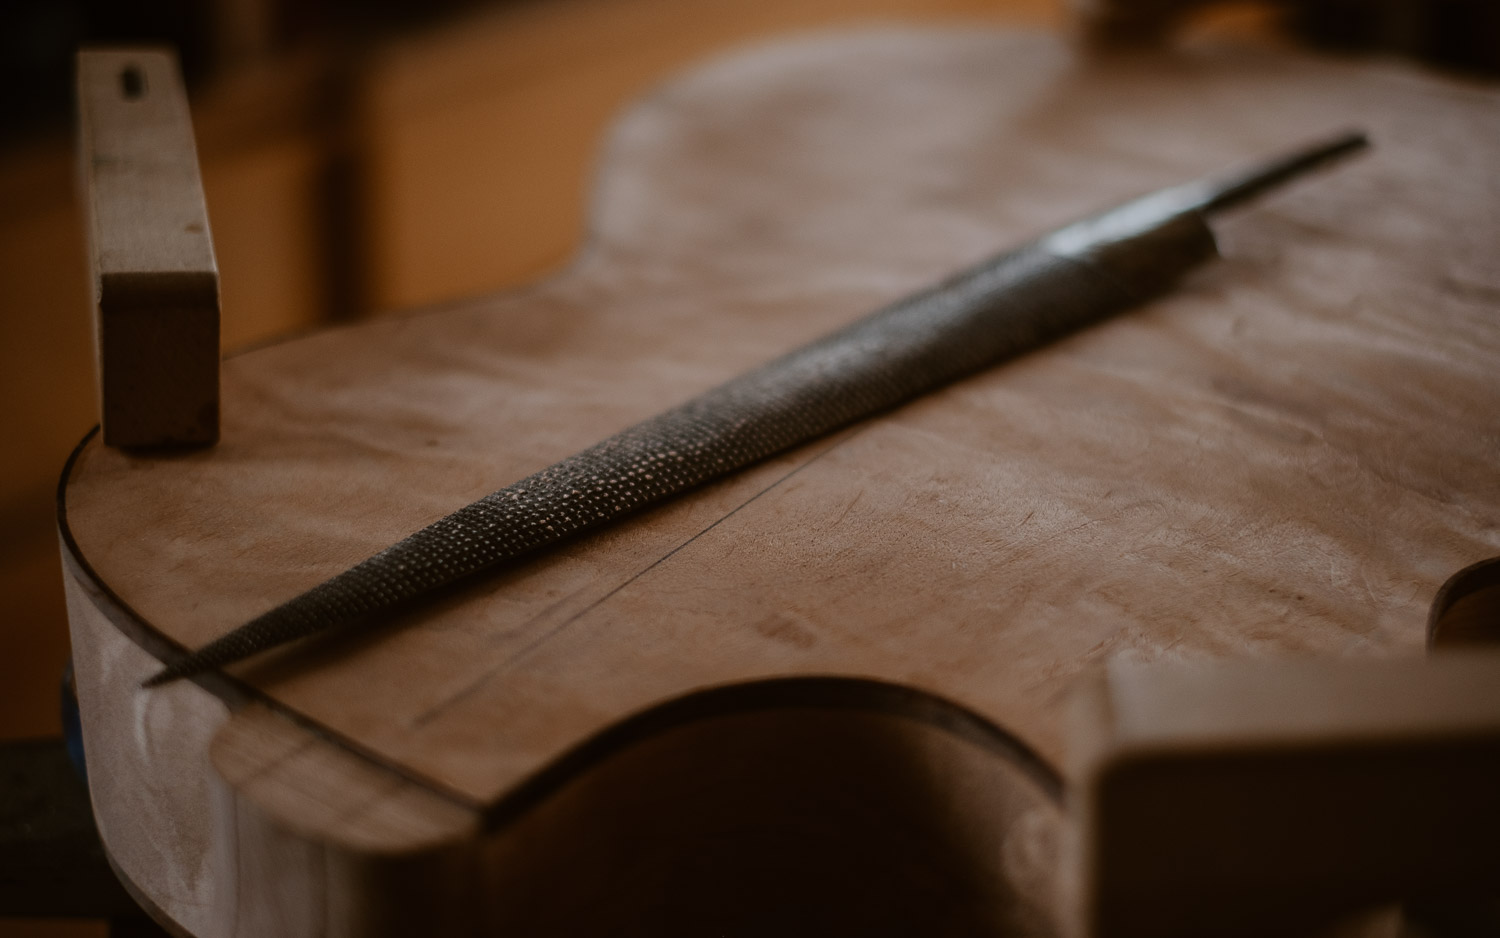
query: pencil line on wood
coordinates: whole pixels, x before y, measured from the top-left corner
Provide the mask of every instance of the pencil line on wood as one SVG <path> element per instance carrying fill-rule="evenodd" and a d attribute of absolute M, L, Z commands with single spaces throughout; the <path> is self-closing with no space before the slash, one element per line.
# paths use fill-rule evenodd
<path fill-rule="evenodd" d="M 742 510 L 844 444 L 868 429 L 868 423 L 844 435 L 780 477 L 666 553 L 624 580 L 596 600 L 536 638 L 500 664 L 484 673 L 460 690 L 417 716 L 410 725 L 414 727 L 423 727 L 438 717 L 452 705 L 471 696 L 496 676 L 508 670 L 566 629 L 641 578 L 667 561 Z"/>

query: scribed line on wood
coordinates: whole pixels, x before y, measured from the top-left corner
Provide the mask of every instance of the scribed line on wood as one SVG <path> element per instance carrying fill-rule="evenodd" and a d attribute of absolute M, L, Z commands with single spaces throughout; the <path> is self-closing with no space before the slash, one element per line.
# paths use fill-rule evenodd
<path fill-rule="evenodd" d="M 481 676 L 445 700 L 419 715 L 411 724 L 416 727 L 428 724 L 451 705 L 470 696 L 495 677 L 513 667 L 550 640 L 632 584 L 673 557 L 746 507 L 758 500 L 867 429 L 868 423 L 845 434 L 744 501 L 669 551 L 612 588 L 599 598 L 538 637 L 515 654 Z"/>

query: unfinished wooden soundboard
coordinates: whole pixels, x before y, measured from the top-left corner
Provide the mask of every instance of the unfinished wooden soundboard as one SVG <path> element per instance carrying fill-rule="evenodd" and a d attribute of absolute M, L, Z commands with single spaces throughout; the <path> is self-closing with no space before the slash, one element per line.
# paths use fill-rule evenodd
<path fill-rule="evenodd" d="M 589 245 L 567 270 L 533 288 L 259 348 L 224 363 L 222 441 L 211 451 L 145 458 L 85 442 L 71 466 L 62 500 L 65 569 L 94 798 L 104 839 L 121 872 L 164 919 L 198 936 L 455 933 L 751 930 L 820 889 L 870 932 L 1052 930 L 1057 808 L 1066 688 L 1104 660 L 1419 654 L 1428 602 L 1449 573 L 1500 550 L 1496 428 L 1500 364 L 1497 92 L 1391 65 L 1330 62 L 1278 51 L 1215 49 L 1085 61 L 1049 35 L 890 30 L 791 40 L 717 61 L 671 84 L 624 115 L 602 156 Z M 379 633 L 291 650 L 197 684 L 139 691 L 164 648 L 199 645 L 449 511 L 996 250 L 1111 203 L 1354 125 L 1370 131 L 1374 152 L 1217 225 L 1224 257 L 1165 300 L 759 467 L 479 585 Z"/>

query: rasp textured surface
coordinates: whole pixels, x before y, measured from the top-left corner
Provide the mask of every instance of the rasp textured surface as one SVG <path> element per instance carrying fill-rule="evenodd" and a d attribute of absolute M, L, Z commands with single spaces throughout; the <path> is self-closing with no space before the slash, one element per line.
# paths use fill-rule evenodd
<path fill-rule="evenodd" d="M 174 663 L 151 680 L 155 684 L 231 663 L 294 639 L 391 611 L 442 587 L 612 521 L 903 402 L 1107 316 L 1139 299 L 1092 265 L 1032 244 L 999 256 L 635 426 L 452 513 L 333 578 L 275 608 Z"/>

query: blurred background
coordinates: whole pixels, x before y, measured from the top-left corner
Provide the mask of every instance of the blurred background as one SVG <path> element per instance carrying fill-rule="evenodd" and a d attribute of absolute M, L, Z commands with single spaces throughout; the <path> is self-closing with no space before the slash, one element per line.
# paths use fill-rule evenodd
<path fill-rule="evenodd" d="M 511 287 L 560 268 L 580 241 L 594 158 L 612 114 L 678 69 L 732 46 L 800 30 L 886 23 L 977 23 L 1076 31 L 1094 42 L 1149 42 L 1167 29 L 1254 41 L 1307 43 L 1335 53 L 1399 55 L 1491 82 L 1500 74 L 1500 3 L 1495 0 L 1320 0 L 1213 3 L 1206 0 L 384 0 L 10 0 L 0 40 L 0 437 L 0 656 L 0 741 L 58 735 L 58 685 L 68 653 L 54 517 L 54 489 L 66 455 L 96 420 L 83 236 L 73 185 L 71 58 L 79 45 L 142 42 L 175 46 L 188 81 L 222 288 L 223 336 L 226 351 L 314 326 Z M 0 935 L 103 935 L 103 924 L 0 920 Z"/>

